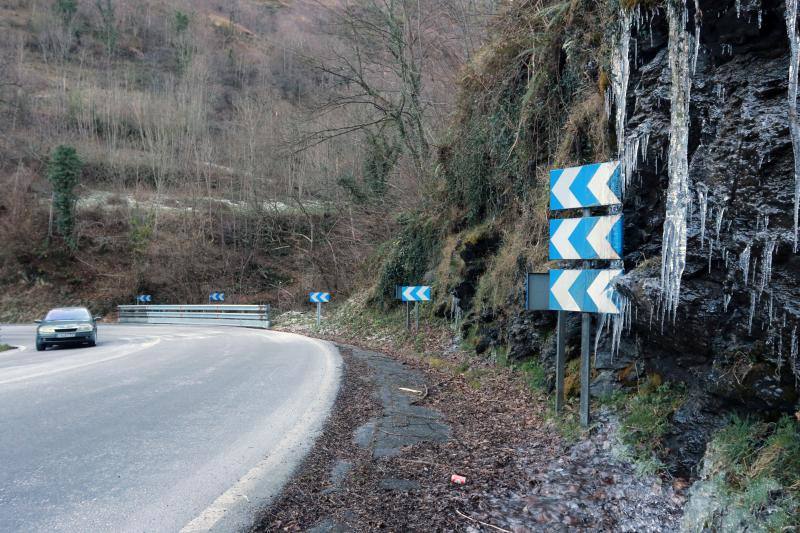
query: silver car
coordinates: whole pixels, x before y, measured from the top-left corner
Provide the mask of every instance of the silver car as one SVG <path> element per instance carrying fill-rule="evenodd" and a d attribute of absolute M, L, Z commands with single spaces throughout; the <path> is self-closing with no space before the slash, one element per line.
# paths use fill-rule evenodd
<path fill-rule="evenodd" d="M 48 346 L 65 345 L 82 345 L 95 346 L 97 341 L 97 321 L 102 318 L 92 316 L 88 309 L 81 307 L 70 307 L 66 308 L 58 308 L 50 310 L 43 320 L 37 320 L 36 347 L 37 351 L 44 351 Z"/>

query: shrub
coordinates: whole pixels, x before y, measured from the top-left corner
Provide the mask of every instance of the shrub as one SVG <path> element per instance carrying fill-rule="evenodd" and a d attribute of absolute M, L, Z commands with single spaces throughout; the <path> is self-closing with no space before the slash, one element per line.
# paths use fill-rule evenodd
<path fill-rule="evenodd" d="M 437 263 L 441 244 L 441 232 L 434 220 L 421 216 L 406 216 L 401 222 L 402 228 L 399 236 L 396 241 L 389 243 L 391 248 L 386 259 L 382 264 L 379 280 L 370 299 L 371 304 L 385 307 L 393 305 L 395 294 L 395 286 L 402 285 L 422 284 L 425 274 L 432 265 Z"/>

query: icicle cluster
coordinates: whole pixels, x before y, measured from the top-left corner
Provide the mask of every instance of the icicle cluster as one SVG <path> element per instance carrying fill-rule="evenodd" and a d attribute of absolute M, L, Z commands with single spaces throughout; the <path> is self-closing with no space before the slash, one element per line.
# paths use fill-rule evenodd
<path fill-rule="evenodd" d="M 630 299 L 618 293 L 617 303 L 620 310 L 619 314 L 612 315 L 604 314 L 600 315 L 594 345 L 594 358 L 596 363 L 598 350 L 601 339 L 608 336 L 610 327 L 611 339 L 611 356 L 612 360 L 619 352 L 623 333 L 630 333 L 633 322 L 633 307 Z"/>
<path fill-rule="evenodd" d="M 618 157 L 622 163 L 622 176 L 623 194 L 630 179 L 631 174 L 626 167 L 627 158 L 626 153 L 625 131 L 627 107 L 627 95 L 630 73 L 629 53 L 631 36 L 631 26 L 633 15 L 631 10 L 620 8 L 619 32 L 615 40 L 612 53 L 612 88 L 615 105 L 615 121 L 618 149 Z M 636 154 L 634 149 L 633 158 Z"/>
<path fill-rule="evenodd" d="M 669 185 L 667 193 L 662 252 L 661 291 L 663 300 L 662 314 L 668 314 L 674 319 L 680 299 L 681 280 L 686 263 L 687 211 L 689 199 L 688 155 L 689 109 L 691 83 L 689 61 L 692 37 L 685 31 L 687 12 L 684 0 L 670 0 L 668 4 L 669 34 L 669 62 L 671 73 L 671 114 L 669 160 Z"/>
<path fill-rule="evenodd" d="M 793 221 L 794 219 L 794 244 L 793 249 L 796 254 L 798 247 L 798 215 L 800 207 L 800 123 L 798 119 L 797 105 L 798 85 L 798 67 L 800 67 L 800 36 L 797 31 L 797 16 L 798 0 L 786 0 L 786 9 L 785 16 L 791 51 L 789 70 L 789 89 L 788 93 L 789 121 L 793 147 L 794 159 L 794 170 L 795 184 Z"/>

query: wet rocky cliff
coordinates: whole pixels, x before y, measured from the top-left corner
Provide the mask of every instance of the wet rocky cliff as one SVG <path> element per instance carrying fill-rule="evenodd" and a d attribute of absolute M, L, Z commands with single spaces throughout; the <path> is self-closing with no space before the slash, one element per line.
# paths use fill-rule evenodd
<path fill-rule="evenodd" d="M 675 415 L 666 443 L 670 453 L 666 458 L 675 473 L 692 475 L 712 432 L 723 425 L 729 413 L 744 413 L 769 419 L 797 410 L 799 369 L 796 330 L 800 317 L 800 258 L 795 251 L 795 161 L 790 124 L 789 86 L 791 50 L 784 2 L 749 0 L 677 0 L 670 9 L 639 6 L 631 15 L 621 17 L 619 34 L 624 40 L 630 30 L 626 64 L 616 65 L 610 114 L 622 128 L 617 134 L 628 183 L 624 201 L 626 268 L 620 289 L 630 303 L 620 321 L 602 320 L 603 332 L 598 338 L 594 392 L 600 394 L 621 386 L 620 376 L 634 370 L 638 375 L 657 374 L 665 380 L 686 384 L 687 400 Z M 553 336 L 540 333 L 553 327 L 549 317 L 524 312 L 507 318 L 501 332 L 484 325 L 484 335 L 507 338 L 511 356 L 538 351 L 546 364 L 553 360 Z M 622 331 L 619 350 L 612 354 L 614 325 Z M 578 328 L 574 323 L 570 353 L 577 356 Z M 614 96 L 625 102 L 615 111 Z M 627 87 L 618 86 L 628 77 Z"/>

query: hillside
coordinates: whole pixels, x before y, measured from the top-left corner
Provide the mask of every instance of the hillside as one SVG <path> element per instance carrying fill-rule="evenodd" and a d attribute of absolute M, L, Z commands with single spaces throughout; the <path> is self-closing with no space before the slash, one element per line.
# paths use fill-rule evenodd
<path fill-rule="evenodd" d="M 158 302 L 201 302 L 211 290 L 224 290 L 234 301 L 267 302 L 278 308 L 295 306 L 314 287 L 345 294 L 357 283 L 356 270 L 395 228 L 394 217 L 423 184 L 420 158 L 414 168 L 398 147 L 404 138 L 395 131 L 389 111 L 376 117 L 344 79 L 341 68 L 359 46 L 372 46 L 377 56 L 358 75 L 388 94 L 397 81 L 383 73 L 377 78 L 380 44 L 372 34 L 349 40 L 341 25 L 373 13 L 349 14 L 337 4 L 238 0 L 226 3 L 150 0 L 145 2 L 72 0 L 0 2 L 0 68 L 7 75 L 0 89 L 0 180 L 6 193 L 0 201 L 0 279 L 5 288 L 0 320 L 30 319 L 54 304 L 82 301 L 107 312 L 141 292 L 153 294 Z M 448 112 L 449 86 L 461 61 L 481 32 L 476 24 L 460 29 L 448 16 L 417 29 L 433 42 L 442 41 L 423 57 L 409 51 L 418 71 L 419 108 L 414 116 L 423 137 L 413 141 L 425 146 Z M 75 249 L 68 249 L 51 222 L 48 162 L 59 144 L 75 148 L 82 165 L 76 189 Z M 395 97 L 380 97 L 386 106 Z"/>

